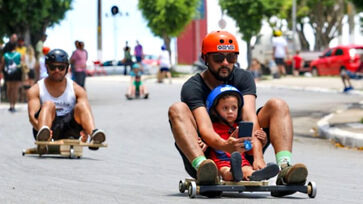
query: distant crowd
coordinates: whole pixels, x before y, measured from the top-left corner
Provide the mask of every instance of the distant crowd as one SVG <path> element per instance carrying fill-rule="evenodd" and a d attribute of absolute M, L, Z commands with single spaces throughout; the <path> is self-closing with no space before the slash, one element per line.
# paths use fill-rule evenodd
<path fill-rule="evenodd" d="M 15 112 L 15 104 L 17 101 L 26 102 L 26 93 L 29 88 L 39 80 L 48 76 L 47 69 L 45 63 L 45 57 L 51 49 L 43 45 L 48 36 L 46 34 L 42 35 L 41 39 L 36 43 L 35 48 L 30 44 L 26 44 L 24 38 L 16 36 L 18 34 L 12 34 L 8 42 L 4 45 L 0 45 L 0 54 L 1 58 L 0 63 L 0 79 L 4 79 L 4 85 L 0 84 L 1 101 L 6 100 L 10 103 L 9 112 Z M 76 48 L 70 59 L 71 68 L 70 72 L 74 81 L 84 88 L 86 75 L 86 63 L 88 58 L 88 54 L 84 47 L 84 42 L 76 40 L 75 45 Z"/>

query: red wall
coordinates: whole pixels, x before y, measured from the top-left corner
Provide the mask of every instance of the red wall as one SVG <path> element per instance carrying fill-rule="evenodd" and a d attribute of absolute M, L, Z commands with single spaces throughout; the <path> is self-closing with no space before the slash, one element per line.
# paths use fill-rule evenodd
<path fill-rule="evenodd" d="M 201 0 L 204 1 L 204 14 L 201 19 L 194 20 L 188 25 L 187 25 L 185 30 L 177 39 L 177 54 L 178 64 L 193 64 L 198 58 L 201 52 L 201 47 L 202 41 L 204 37 L 207 33 L 207 19 L 206 0 Z M 199 35 L 197 34 L 199 29 Z"/>

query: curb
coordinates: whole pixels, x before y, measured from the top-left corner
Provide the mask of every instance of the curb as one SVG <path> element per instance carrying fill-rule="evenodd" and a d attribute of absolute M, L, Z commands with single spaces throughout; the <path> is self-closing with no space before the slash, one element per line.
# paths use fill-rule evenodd
<path fill-rule="evenodd" d="M 343 145 L 346 146 L 354 148 L 362 148 L 363 146 L 363 134 L 346 131 L 335 127 L 331 127 L 329 123 L 329 119 L 331 119 L 335 114 L 336 113 L 332 113 L 328 115 L 327 115 L 317 122 L 318 135 L 323 138 L 331 139 L 338 142 Z"/>
<path fill-rule="evenodd" d="M 363 91 L 353 90 L 350 91 L 346 93 L 344 93 L 341 91 L 334 90 L 326 88 L 310 87 L 292 86 L 280 85 L 262 84 L 256 84 L 256 87 L 261 88 L 271 88 L 286 89 L 293 90 L 308 91 L 326 93 L 335 93 L 340 94 L 338 93 L 345 94 L 350 94 L 359 95 L 363 96 Z"/>

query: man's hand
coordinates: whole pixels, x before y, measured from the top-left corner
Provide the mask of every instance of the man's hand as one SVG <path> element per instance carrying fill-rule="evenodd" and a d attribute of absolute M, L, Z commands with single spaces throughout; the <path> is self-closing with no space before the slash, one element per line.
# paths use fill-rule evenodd
<path fill-rule="evenodd" d="M 249 140 L 251 140 L 251 138 L 249 137 L 238 138 L 238 126 L 226 141 L 226 143 L 224 151 L 231 153 L 237 151 L 241 153 L 242 153 L 246 151 L 244 147 L 244 141 Z"/>
<path fill-rule="evenodd" d="M 202 140 L 199 136 L 198 139 L 198 143 L 203 152 L 205 152 L 208 147 L 208 145 L 204 142 Z"/>
<path fill-rule="evenodd" d="M 255 137 L 261 141 L 262 145 L 263 148 L 267 143 L 267 136 L 265 132 L 264 132 L 262 128 L 259 128 L 261 129 L 255 131 L 254 134 Z"/>

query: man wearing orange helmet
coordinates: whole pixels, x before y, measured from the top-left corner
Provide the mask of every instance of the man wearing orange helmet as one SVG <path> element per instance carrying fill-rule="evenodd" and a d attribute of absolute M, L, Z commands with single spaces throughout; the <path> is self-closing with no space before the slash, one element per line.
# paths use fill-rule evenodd
<path fill-rule="evenodd" d="M 287 184 L 304 184 L 307 176 L 307 170 L 304 164 L 291 165 L 291 158 L 293 135 L 292 122 L 288 105 L 280 99 L 274 98 L 267 101 L 265 105 L 256 112 L 256 86 L 253 77 L 248 71 L 235 68 L 239 51 L 237 40 L 233 35 L 225 31 L 216 31 L 208 34 L 204 39 L 202 45 L 202 56 L 208 69 L 191 77 L 188 81 L 184 83 L 181 93 L 181 102 L 174 103 L 169 109 L 169 120 L 174 137 L 176 146 L 182 157 L 186 170 L 190 176 L 197 178 L 197 183 L 202 184 L 214 184 L 218 183 L 218 174 L 216 166 L 213 161 L 205 158 L 204 153 L 208 146 L 227 152 L 231 153 L 235 151 L 244 151 L 243 138 L 229 137 L 229 140 L 222 140 L 213 129 L 212 123 L 207 111 L 205 102 L 209 93 L 217 86 L 223 84 L 229 84 L 234 86 L 242 93 L 245 104 L 242 110 L 242 117 L 243 121 L 252 121 L 254 125 L 252 138 L 254 146 L 248 159 L 255 170 L 264 168 L 266 164 L 263 157 L 263 153 L 270 143 L 273 145 L 276 155 L 277 164 L 282 168 L 276 181 L 278 185 Z M 257 138 L 255 132 L 262 128 L 268 134 L 267 138 Z M 282 196 L 287 194 L 279 194 L 273 193 L 274 196 Z M 232 135 L 238 135 L 238 128 Z"/>

